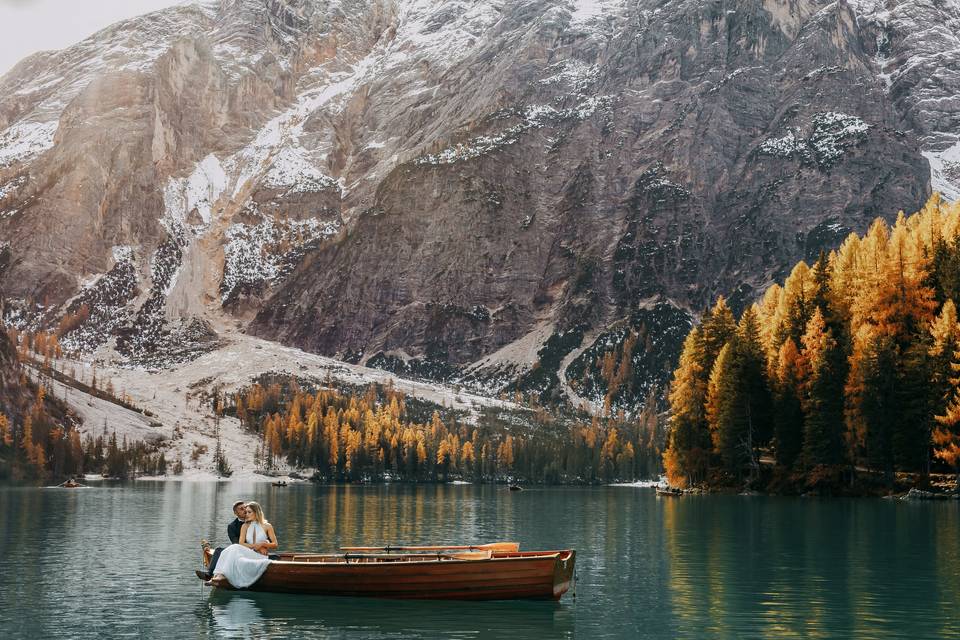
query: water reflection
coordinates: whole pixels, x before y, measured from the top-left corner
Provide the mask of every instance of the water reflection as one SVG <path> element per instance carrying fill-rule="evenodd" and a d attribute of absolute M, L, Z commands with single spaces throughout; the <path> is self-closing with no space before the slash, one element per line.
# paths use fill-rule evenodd
<path fill-rule="evenodd" d="M 878 500 L 814 500 L 710 496 L 663 500 L 648 489 L 612 488 L 531 489 L 516 493 L 485 486 L 292 486 L 280 489 L 265 483 L 107 483 L 85 491 L 0 488 L 0 638 L 222 637 L 377 638 L 513 638 L 888 637 L 960 637 L 956 614 L 960 599 L 960 511 L 954 503 L 913 504 Z M 536 602 L 464 603 L 379 601 L 252 593 L 210 593 L 191 574 L 199 560 L 199 539 L 225 544 L 231 504 L 238 499 L 257 499 L 277 529 L 283 550 L 330 550 L 342 545 L 518 540 L 527 548 L 577 548 L 577 599 L 568 596 L 559 604 Z"/>
<path fill-rule="evenodd" d="M 960 631 L 943 607 L 959 604 L 958 517 L 956 505 L 913 505 L 877 500 L 803 500 L 707 496 L 658 501 L 666 534 L 665 551 L 670 561 L 669 599 L 672 614 L 680 623 L 678 637 L 757 635 L 763 637 L 958 637 Z"/>
<path fill-rule="evenodd" d="M 209 632 L 209 637 L 279 637 L 294 629 L 306 637 L 338 637 L 343 636 L 377 638 L 381 637 L 430 638 L 568 638 L 573 636 L 573 611 L 553 602 L 498 602 L 482 603 L 385 601 L 367 599 L 318 597 L 246 592 L 220 592 L 212 592 L 203 606 L 198 607 L 199 627 Z"/>

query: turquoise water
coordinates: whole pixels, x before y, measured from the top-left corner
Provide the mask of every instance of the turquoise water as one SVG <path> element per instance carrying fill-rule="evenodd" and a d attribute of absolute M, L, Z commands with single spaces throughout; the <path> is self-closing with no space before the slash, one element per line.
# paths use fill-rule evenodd
<path fill-rule="evenodd" d="M 651 489 L 621 487 L 529 489 L 519 493 L 489 486 L 331 486 L 218 483 L 136 482 L 76 490 L 0 487 L 0 638 L 441 638 L 960 637 L 960 507 L 955 503 L 909 503 L 875 499 L 845 500 L 720 496 L 658 498 Z M 578 579 L 575 599 L 570 593 L 560 602 L 506 602 L 484 603 L 408 602 L 249 593 L 214 593 L 195 578 L 201 537 L 223 543 L 232 501 L 243 498 L 260 501 L 277 530 L 283 550 L 330 550 L 340 545 L 395 543 L 443 543 L 518 540 L 525 549 L 576 547 Z"/>

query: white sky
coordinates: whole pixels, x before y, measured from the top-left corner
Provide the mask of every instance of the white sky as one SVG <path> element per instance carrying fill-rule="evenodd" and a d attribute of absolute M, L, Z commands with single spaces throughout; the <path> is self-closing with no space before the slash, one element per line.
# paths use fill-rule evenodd
<path fill-rule="evenodd" d="M 183 0 L 0 0 L 0 75 L 4 74 L 23 58 L 37 51 L 64 48 L 117 21 L 179 3 Z"/>

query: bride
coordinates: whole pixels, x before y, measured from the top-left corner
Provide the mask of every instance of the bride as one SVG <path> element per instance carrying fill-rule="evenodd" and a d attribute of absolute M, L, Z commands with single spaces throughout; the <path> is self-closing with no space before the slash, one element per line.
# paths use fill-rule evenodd
<path fill-rule="evenodd" d="M 248 502 L 245 507 L 245 522 L 241 528 L 239 544 L 230 545 L 222 553 L 216 565 L 214 577 L 207 583 L 212 586 L 224 586 L 228 583 L 235 588 L 246 588 L 257 581 L 272 561 L 267 556 L 269 551 L 278 547 L 277 539 L 273 526 L 265 519 L 261 506 L 255 502 Z"/>

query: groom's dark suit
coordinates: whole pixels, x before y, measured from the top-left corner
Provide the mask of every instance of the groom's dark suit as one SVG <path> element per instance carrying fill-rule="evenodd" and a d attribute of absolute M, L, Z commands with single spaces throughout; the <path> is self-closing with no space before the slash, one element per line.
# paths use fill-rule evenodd
<path fill-rule="evenodd" d="M 228 536 L 232 544 L 238 544 L 243 523 L 242 519 L 236 518 L 228 524 L 227 529 Z M 212 576 L 215 568 L 223 549 L 222 547 L 219 547 L 214 550 L 214 554 L 208 567 L 208 574 Z"/>
<path fill-rule="evenodd" d="M 244 521 L 239 518 L 235 518 L 227 527 L 228 536 L 232 544 L 238 544 L 239 542 L 240 534 Z"/>

